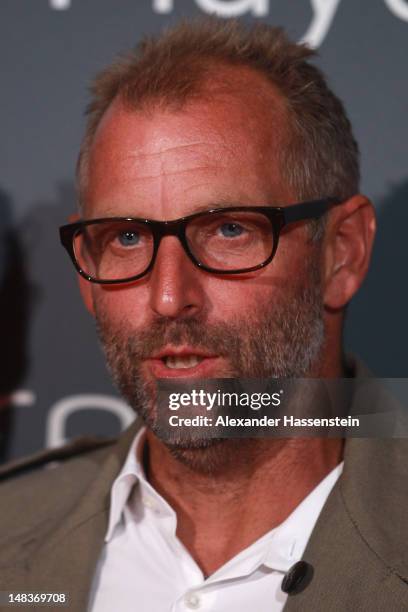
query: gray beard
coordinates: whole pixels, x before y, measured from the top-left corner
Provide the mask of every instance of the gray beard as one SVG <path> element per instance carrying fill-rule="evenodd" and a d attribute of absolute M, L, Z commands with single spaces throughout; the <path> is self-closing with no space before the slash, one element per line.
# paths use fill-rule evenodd
<path fill-rule="evenodd" d="M 233 457 L 239 444 L 242 452 L 244 440 L 210 439 L 192 439 L 188 445 L 169 442 L 161 436 L 161 431 L 157 424 L 156 407 L 156 388 L 153 381 L 146 380 L 141 371 L 142 361 L 168 344 L 176 345 L 188 344 L 227 358 L 229 365 L 228 370 L 223 369 L 219 377 L 256 378 L 307 377 L 313 371 L 317 371 L 324 339 L 323 305 L 320 279 L 317 266 L 313 266 L 307 284 L 301 287 L 289 288 L 280 300 L 277 295 L 269 309 L 266 304 L 258 304 L 253 311 L 227 322 L 210 324 L 198 318 L 180 319 L 156 318 L 147 331 L 128 331 L 129 325 L 124 321 L 114 327 L 99 307 L 96 313 L 98 333 L 113 380 L 121 394 L 129 404 L 142 418 L 145 423 L 168 447 L 172 454 L 195 470 L 213 472 L 224 462 Z"/>

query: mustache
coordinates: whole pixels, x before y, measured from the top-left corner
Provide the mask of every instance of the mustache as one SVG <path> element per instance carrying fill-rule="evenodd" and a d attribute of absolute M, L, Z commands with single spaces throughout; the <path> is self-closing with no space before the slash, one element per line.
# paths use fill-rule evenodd
<path fill-rule="evenodd" d="M 239 344 L 238 326 L 233 323 L 226 324 L 225 322 L 212 324 L 192 318 L 175 320 L 167 317 L 161 317 L 151 322 L 148 329 L 130 333 L 126 343 L 135 358 L 139 360 L 148 359 L 153 354 L 170 344 L 176 346 L 185 344 L 223 356 L 237 349 Z M 125 323 L 116 330 L 112 329 L 101 312 L 97 314 L 97 332 L 104 346 L 121 341 L 122 344 L 126 328 Z"/>

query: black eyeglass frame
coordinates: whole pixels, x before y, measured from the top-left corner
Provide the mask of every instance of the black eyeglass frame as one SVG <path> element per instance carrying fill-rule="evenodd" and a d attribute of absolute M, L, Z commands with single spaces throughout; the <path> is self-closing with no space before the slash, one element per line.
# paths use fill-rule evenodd
<path fill-rule="evenodd" d="M 161 221 L 142 218 L 126 217 L 109 217 L 84 220 L 64 225 L 59 228 L 60 238 L 62 245 L 67 251 L 76 269 L 80 275 L 90 282 L 98 284 L 121 284 L 128 283 L 138 280 L 150 272 L 154 265 L 162 237 L 170 235 L 177 236 L 190 260 L 199 268 L 211 273 L 223 275 L 240 274 L 251 272 L 263 268 L 271 262 L 277 251 L 280 234 L 283 228 L 291 224 L 301 221 L 319 218 L 328 211 L 331 206 L 343 203 L 337 198 L 327 197 L 320 199 L 298 203 L 284 207 L 268 206 L 237 206 L 216 208 L 198 212 L 175 220 Z M 198 260 L 191 251 L 186 236 L 186 227 L 190 221 L 199 217 L 216 213 L 235 211 L 246 212 L 257 212 L 266 216 L 270 221 L 273 234 L 273 247 L 270 256 L 262 263 L 252 267 L 234 270 L 221 270 L 207 266 Z M 110 221 L 136 222 L 144 224 L 150 227 L 153 238 L 153 251 L 151 261 L 143 272 L 129 278 L 108 280 L 95 279 L 83 270 L 76 259 L 74 245 L 74 239 L 77 232 L 88 225 L 106 223 Z"/>

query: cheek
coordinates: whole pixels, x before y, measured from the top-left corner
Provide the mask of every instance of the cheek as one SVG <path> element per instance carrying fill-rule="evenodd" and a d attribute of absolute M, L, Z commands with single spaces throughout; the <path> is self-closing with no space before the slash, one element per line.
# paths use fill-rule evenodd
<path fill-rule="evenodd" d="M 107 321 L 114 326 L 118 326 L 125 323 L 127 327 L 131 327 L 135 329 L 139 329 L 145 325 L 145 319 L 147 311 L 146 296 L 146 291 L 141 291 L 140 288 L 133 285 L 119 287 L 99 286 L 95 285 L 93 289 L 93 300 L 96 317 L 99 319 L 103 318 L 105 322 Z"/>
<path fill-rule="evenodd" d="M 277 252 L 273 261 L 270 266 L 273 282 L 276 288 L 292 288 L 303 287 L 309 284 L 317 269 L 320 269 L 321 263 L 321 246 L 317 243 L 311 243 L 305 227 L 297 227 L 282 235 L 279 244 Z"/>
<path fill-rule="evenodd" d="M 260 273 L 249 275 L 244 278 L 225 279 L 215 278 L 208 284 L 207 291 L 208 300 L 210 307 L 209 316 L 211 320 L 226 321 L 237 318 L 244 319 L 253 312 L 263 305 L 269 305 L 273 302 L 277 295 L 275 279 L 264 270 Z"/>

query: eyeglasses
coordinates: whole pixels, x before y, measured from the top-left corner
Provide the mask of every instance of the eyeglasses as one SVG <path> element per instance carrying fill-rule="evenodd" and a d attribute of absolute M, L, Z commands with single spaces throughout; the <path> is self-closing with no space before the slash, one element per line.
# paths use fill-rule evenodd
<path fill-rule="evenodd" d="M 301 221 L 319 218 L 332 206 L 342 203 L 332 197 L 282 207 L 262 206 L 238 206 L 214 209 L 197 213 L 171 221 L 161 221 L 139 218 L 114 217 L 85 220 L 65 225 L 60 228 L 60 239 L 80 275 L 90 282 L 102 284 L 126 283 L 140 279 L 152 269 L 163 237 L 171 235 L 178 237 L 188 257 L 198 268 L 214 274 L 241 274 L 257 270 L 269 264 L 277 251 L 280 232 L 287 225 Z"/>

